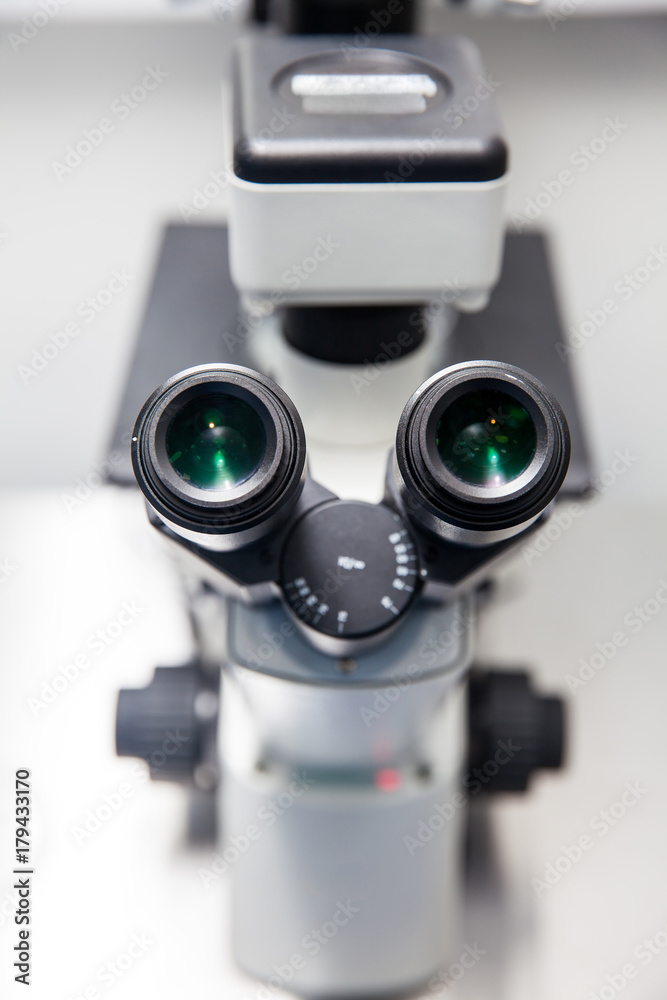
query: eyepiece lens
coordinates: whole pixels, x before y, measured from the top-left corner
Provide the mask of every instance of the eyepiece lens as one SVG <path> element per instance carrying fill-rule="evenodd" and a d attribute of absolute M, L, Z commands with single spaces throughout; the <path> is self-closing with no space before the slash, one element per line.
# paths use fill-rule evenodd
<path fill-rule="evenodd" d="M 241 399 L 228 393 L 219 392 L 196 397 L 185 404 L 173 417 L 166 431 L 166 450 L 171 465 L 180 476 L 197 488 L 213 490 L 229 490 L 244 482 L 257 470 L 264 456 L 266 448 L 266 433 L 262 420 L 253 408 Z"/>
<path fill-rule="evenodd" d="M 493 390 L 477 390 L 460 395 L 443 413 L 436 428 L 436 446 L 443 464 L 456 477 L 470 484 L 491 487 L 501 486 L 518 477 L 529 465 L 536 451 L 537 435 L 534 422 L 528 410 L 508 394 Z"/>

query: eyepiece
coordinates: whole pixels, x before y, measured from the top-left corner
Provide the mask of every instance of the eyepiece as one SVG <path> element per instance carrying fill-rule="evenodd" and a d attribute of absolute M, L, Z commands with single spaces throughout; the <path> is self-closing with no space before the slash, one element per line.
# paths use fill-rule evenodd
<path fill-rule="evenodd" d="M 287 517 L 303 488 L 306 455 L 304 430 L 294 405 L 275 383 L 252 370 L 232 365 L 209 365 L 190 369 L 165 382 L 147 401 L 136 422 L 132 444 L 132 460 L 136 479 L 149 503 L 164 522 L 178 534 L 205 547 L 221 551 L 238 548 L 261 537 Z"/>
<path fill-rule="evenodd" d="M 401 499 L 410 517 L 439 536 L 462 544 L 485 545 L 511 537 L 534 521 L 557 494 L 567 471 L 570 449 L 568 425 L 559 404 L 543 384 L 523 370 L 498 362 L 477 361 L 455 366 L 433 376 L 413 394 L 401 417 L 397 436 L 394 471 Z"/>

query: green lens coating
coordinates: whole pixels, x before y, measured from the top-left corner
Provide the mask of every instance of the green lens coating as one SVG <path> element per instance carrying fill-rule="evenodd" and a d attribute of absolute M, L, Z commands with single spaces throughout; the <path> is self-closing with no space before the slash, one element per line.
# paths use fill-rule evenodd
<path fill-rule="evenodd" d="M 218 392 L 196 397 L 184 405 L 171 420 L 166 432 L 166 450 L 171 465 L 182 478 L 200 489 L 228 490 L 244 482 L 256 471 L 264 456 L 266 448 L 266 433 L 262 421 L 254 409 L 240 398 L 224 392 Z"/>
<path fill-rule="evenodd" d="M 460 395 L 442 414 L 436 430 L 436 447 L 446 468 L 458 478 L 470 484 L 494 487 L 503 485 L 518 477 L 529 465 L 536 451 L 537 438 L 535 424 L 527 409 L 508 394 L 493 390 L 477 390 Z"/>

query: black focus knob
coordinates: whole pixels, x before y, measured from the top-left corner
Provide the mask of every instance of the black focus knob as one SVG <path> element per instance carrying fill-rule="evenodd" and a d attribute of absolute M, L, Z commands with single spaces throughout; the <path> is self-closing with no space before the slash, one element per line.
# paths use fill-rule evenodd
<path fill-rule="evenodd" d="M 298 522 L 287 539 L 283 553 L 281 572 L 281 585 L 286 601 L 297 619 L 314 633 L 339 643 L 353 644 L 383 634 L 397 622 L 413 600 L 419 585 L 419 567 L 416 549 L 405 522 L 386 506 L 354 501 L 333 500 L 313 509 Z"/>
<path fill-rule="evenodd" d="M 201 759 L 204 724 L 217 710 L 217 695 L 204 686 L 201 670 L 195 666 L 157 667 L 151 684 L 141 689 L 123 689 L 119 692 L 116 725 L 116 748 L 119 756 L 138 757 L 148 762 L 152 779 L 189 781 Z"/>
<path fill-rule="evenodd" d="M 493 671 L 472 673 L 469 688 L 470 769 L 473 774 L 481 772 L 483 787 L 489 791 L 526 791 L 532 772 L 542 768 L 558 768 L 562 766 L 565 740 L 565 710 L 563 701 L 556 697 L 545 697 L 535 693 L 531 688 L 529 675 L 522 671 L 508 672 Z"/>

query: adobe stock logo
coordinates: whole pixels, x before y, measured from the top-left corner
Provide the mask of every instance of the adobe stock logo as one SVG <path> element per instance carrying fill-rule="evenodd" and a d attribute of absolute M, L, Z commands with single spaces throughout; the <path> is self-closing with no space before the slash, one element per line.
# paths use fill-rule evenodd
<path fill-rule="evenodd" d="M 406 835 L 403 840 L 407 850 L 411 857 L 433 840 L 435 834 L 442 831 L 455 816 L 459 810 L 467 805 L 470 798 L 478 794 L 491 778 L 498 774 L 500 768 L 510 762 L 515 755 L 523 748 L 515 744 L 510 737 L 507 741 L 497 740 L 497 751 L 492 758 L 484 762 L 481 768 L 476 767 L 466 774 L 461 783 L 468 793 L 456 790 L 445 803 L 434 803 L 432 815 L 426 820 L 420 818 L 414 836 Z"/>
<path fill-rule="evenodd" d="M 39 0 L 38 5 L 39 9 L 35 11 L 30 15 L 23 18 L 19 32 L 9 32 L 8 39 L 14 53 L 18 53 L 26 45 L 59 13 L 62 7 L 68 4 L 70 0 Z"/>

